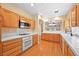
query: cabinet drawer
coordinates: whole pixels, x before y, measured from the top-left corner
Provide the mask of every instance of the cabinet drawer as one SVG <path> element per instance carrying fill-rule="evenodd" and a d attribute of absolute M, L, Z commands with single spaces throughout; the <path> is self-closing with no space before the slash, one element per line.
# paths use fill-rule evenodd
<path fill-rule="evenodd" d="M 14 43 L 21 42 L 21 39 L 15 39 L 11 40 L 5 41 L 3 43 L 3 46 L 6 46 Z"/>
<path fill-rule="evenodd" d="M 20 50 L 18 50 L 9 55 L 10 56 L 17 56 L 21 53 L 23 52 Z"/>
<path fill-rule="evenodd" d="M 19 46 L 17 47 L 12 49 L 6 52 L 3 52 L 4 57 L 5 56 L 9 56 L 16 52 L 17 53 L 16 55 L 18 55 L 17 51 L 18 52 L 19 51 L 21 51 L 21 46 Z"/>
<path fill-rule="evenodd" d="M 7 45 L 3 47 L 3 52 L 7 51 L 14 48 L 22 45 L 22 43 L 20 42 L 16 42 L 18 43 L 12 43 L 14 44 Z"/>

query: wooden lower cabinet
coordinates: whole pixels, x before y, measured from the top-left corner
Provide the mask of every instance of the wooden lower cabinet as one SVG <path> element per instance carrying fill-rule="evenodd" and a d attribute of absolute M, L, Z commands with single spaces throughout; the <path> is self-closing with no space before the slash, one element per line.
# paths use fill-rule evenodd
<path fill-rule="evenodd" d="M 74 56 L 74 53 L 73 52 L 66 42 L 64 42 L 64 56 Z"/>
<path fill-rule="evenodd" d="M 2 43 L 0 43 L 0 56 L 2 56 Z"/>
<path fill-rule="evenodd" d="M 54 41 L 55 42 L 60 42 L 61 36 L 60 34 L 55 34 L 43 33 L 42 36 L 42 40 Z"/>
<path fill-rule="evenodd" d="M 37 44 L 38 42 L 38 35 L 36 34 L 32 36 L 33 41 L 33 45 Z"/>
<path fill-rule="evenodd" d="M 64 48 L 63 46 L 64 50 L 63 49 L 64 56 L 67 56 L 68 47 L 66 42 L 64 42 Z"/>
<path fill-rule="evenodd" d="M 15 56 L 21 53 L 21 46 L 17 46 L 19 47 L 16 47 L 5 52 L 3 52 L 3 56 Z"/>
<path fill-rule="evenodd" d="M 74 54 L 72 50 L 68 47 L 68 56 L 74 56 Z"/>
<path fill-rule="evenodd" d="M 3 56 L 16 56 L 20 54 L 21 52 L 22 54 L 22 39 L 14 39 L 12 40 L 4 41 L 3 44 Z"/>

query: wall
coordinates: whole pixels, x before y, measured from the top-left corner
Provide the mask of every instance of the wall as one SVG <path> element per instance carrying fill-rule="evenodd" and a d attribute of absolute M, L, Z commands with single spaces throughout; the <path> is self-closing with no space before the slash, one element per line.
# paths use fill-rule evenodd
<path fill-rule="evenodd" d="M 65 15 L 64 20 L 64 30 L 66 31 L 70 30 L 71 26 L 71 20 L 72 22 L 71 17 L 71 11 L 70 11 Z"/>
<path fill-rule="evenodd" d="M 67 14 L 65 17 L 65 27 L 70 26 L 71 26 L 71 20 L 70 16 L 71 18 L 70 14 Z"/>

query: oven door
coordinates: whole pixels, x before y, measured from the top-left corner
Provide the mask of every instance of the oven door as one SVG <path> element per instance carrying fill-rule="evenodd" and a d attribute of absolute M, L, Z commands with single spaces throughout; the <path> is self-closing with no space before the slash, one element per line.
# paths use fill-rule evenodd
<path fill-rule="evenodd" d="M 32 46 L 32 38 L 31 37 L 27 37 L 23 39 L 23 51 L 27 50 L 28 48 Z"/>

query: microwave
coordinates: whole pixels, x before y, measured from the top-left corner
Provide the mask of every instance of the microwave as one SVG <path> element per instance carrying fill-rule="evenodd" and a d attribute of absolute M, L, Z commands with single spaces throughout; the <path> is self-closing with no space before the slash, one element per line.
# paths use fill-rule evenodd
<path fill-rule="evenodd" d="M 19 23 L 19 28 L 30 28 L 30 24 L 23 20 L 20 20 Z"/>

